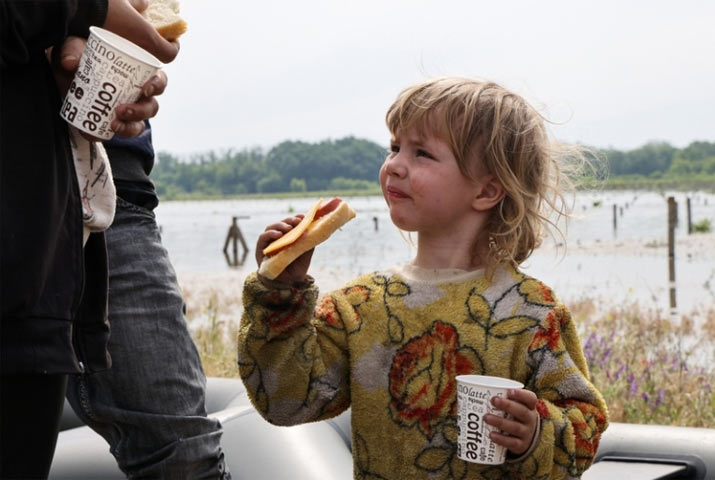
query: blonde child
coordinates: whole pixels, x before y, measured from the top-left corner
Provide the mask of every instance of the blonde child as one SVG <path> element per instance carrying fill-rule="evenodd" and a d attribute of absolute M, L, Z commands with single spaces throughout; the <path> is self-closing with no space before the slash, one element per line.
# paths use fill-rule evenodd
<path fill-rule="evenodd" d="M 551 208 L 565 214 L 559 185 L 562 175 L 557 160 L 570 149 L 549 140 L 541 117 L 520 97 L 493 83 L 457 78 L 439 78 L 405 89 L 387 112 L 386 121 L 392 135 L 391 149 L 380 171 L 380 182 L 394 225 L 417 236 L 416 256 L 409 264 L 363 275 L 321 298 L 308 272 L 311 252 L 304 254 L 273 282 L 252 273 L 244 282 L 244 311 L 239 336 L 239 369 L 253 404 L 270 423 L 291 425 L 334 417 L 351 406 L 354 478 L 369 479 L 576 478 L 591 464 L 608 419 L 603 398 L 591 383 L 576 330 L 568 311 L 547 286 L 517 268 L 538 245 Z M 505 377 L 522 382 L 526 388 L 510 391 L 507 398 L 496 401 L 495 406 L 513 416 L 511 420 L 487 415 L 485 421 L 501 430 L 491 438 L 508 449 L 507 463 L 496 467 L 460 461 L 456 453 L 456 375 L 472 373 Z M 264 247 L 293 228 L 300 220 L 299 215 L 268 226 L 258 239 L 256 251 L 259 265 Z"/>

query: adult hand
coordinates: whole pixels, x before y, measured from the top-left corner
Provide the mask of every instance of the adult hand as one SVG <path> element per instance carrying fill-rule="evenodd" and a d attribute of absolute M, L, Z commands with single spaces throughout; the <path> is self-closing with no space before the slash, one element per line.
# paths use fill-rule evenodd
<path fill-rule="evenodd" d="M 263 233 L 259 235 L 256 248 L 256 259 L 259 267 L 264 257 L 263 250 L 271 243 L 284 235 L 297 226 L 303 218 L 303 213 L 295 216 L 287 218 L 280 222 L 268 226 Z M 282 283 L 291 284 L 304 281 L 306 277 L 314 249 L 311 249 L 301 255 L 290 264 L 286 268 L 275 280 Z"/>
<path fill-rule="evenodd" d="M 159 35 L 155 28 L 150 25 L 139 13 L 147 8 L 149 0 L 108 0 L 108 11 L 103 28 L 113 32 L 133 42 L 155 56 L 164 63 L 169 63 L 177 56 L 179 49 L 178 41 L 169 42 Z"/>
<path fill-rule="evenodd" d="M 538 398 L 534 392 L 524 389 L 509 390 L 506 397 L 492 397 L 492 404 L 497 408 L 511 415 L 511 419 L 491 414 L 484 415 L 484 421 L 502 432 L 492 431 L 490 437 L 494 442 L 505 447 L 513 454 L 518 456 L 526 452 L 529 448 L 537 429 L 537 423 L 540 419 L 536 409 Z"/>
<path fill-rule="evenodd" d="M 164 71 L 160 70 L 142 86 L 142 95 L 135 103 L 119 105 L 117 109 L 117 117 L 109 127 L 120 136 L 128 137 L 138 136 L 145 128 L 144 120 L 154 117 L 158 111 L 159 106 L 155 96 L 162 94 L 166 88 L 168 79 Z M 79 65 L 79 61 L 86 44 L 86 39 L 71 36 L 66 38 L 60 49 L 54 49 L 51 53 L 53 70 L 62 98 L 65 95 Z M 84 134 L 87 139 L 95 141 L 99 140 Z"/>

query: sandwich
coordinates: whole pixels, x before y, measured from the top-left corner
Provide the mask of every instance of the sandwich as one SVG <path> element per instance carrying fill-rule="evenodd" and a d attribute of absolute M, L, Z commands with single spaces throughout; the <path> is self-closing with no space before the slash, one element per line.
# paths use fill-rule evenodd
<path fill-rule="evenodd" d="M 158 32 L 164 38 L 169 41 L 177 40 L 187 29 L 187 24 L 179 15 L 179 4 L 178 0 L 149 0 L 147 8 L 141 14 Z"/>
<path fill-rule="evenodd" d="M 285 234 L 268 245 L 263 251 L 264 257 L 260 265 L 258 273 L 269 279 L 274 279 L 298 257 L 328 239 L 336 230 L 355 217 L 356 213 L 346 202 L 339 198 L 334 198 L 324 204 L 320 198 L 305 215 L 299 224 Z"/>

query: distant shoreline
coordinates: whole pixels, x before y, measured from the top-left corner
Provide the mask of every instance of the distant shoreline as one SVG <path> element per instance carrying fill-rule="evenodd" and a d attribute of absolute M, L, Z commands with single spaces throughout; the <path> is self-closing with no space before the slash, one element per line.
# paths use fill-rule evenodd
<path fill-rule="evenodd" d="M 689 192 L 701 191 L 707 193 L 715 193 L 715 178 L 679 180 L 660 179 L 656 180 L 644 178 L 614 177 L 607 181 L 589 185 L 583 188 L 578 188 L 576 192 L 587 191 L 617 191 L 630 190 L 635 191 L 660 192 L 664 191 Z M 167 198 L 162 196 L 160 201 L 200 201 L 233 200 L 278 199 L 322 197 L 326 198 L 339 197 L 344 198 L 370 196 L 382 196 L 381 188 L 376 184 L 375 188 L 356 190 L 334 190 L 295 192 L 254 193 L 248 194 L 230 195 L 182 194 Z"/>

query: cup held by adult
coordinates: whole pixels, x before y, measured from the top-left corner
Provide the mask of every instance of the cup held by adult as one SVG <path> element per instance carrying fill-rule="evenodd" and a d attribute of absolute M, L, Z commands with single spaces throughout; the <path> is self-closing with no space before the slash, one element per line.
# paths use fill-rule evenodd
<path fill-rule="evenodd" d="M 157 70 L 155 74 L 144 83 L 141 88 L 141 94 L 138 99 L 130 103 L 120 104 L 116 109 L 116 116 L 111 123 L 111 130 L 124 137 L 131 137 L 138 136 L 145 128 L 144 121 L 155 116 L 160 108 L 155 96 L 163 94 L 168 80 L 166 74 L 161 70 Z M 64 97 L 72 84 L 87 42 L 84 38 L 77 37 L 68 37 L 60 48 L 55 49 L 51 54 L 53 69 L 60 93 Z M 91 141 L 103 140 L 88 133 L 82 132 L 83 136 Z"/>

